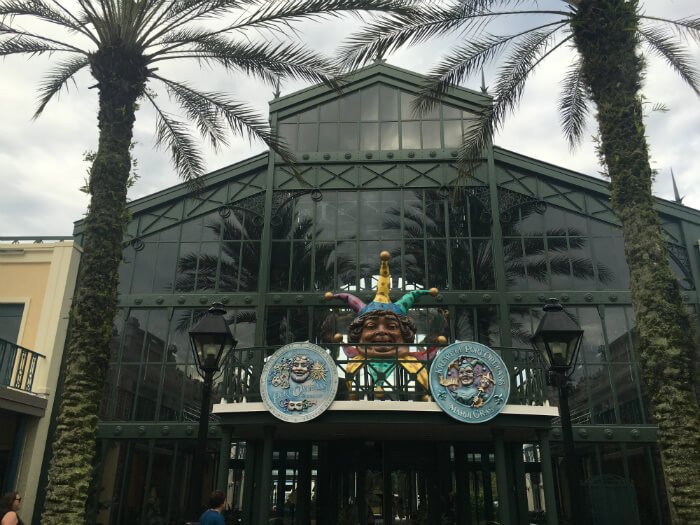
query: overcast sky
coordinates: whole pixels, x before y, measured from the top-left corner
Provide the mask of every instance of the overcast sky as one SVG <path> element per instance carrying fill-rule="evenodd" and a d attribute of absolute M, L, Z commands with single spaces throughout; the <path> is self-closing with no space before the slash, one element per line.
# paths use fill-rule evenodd
<path fill-rule="evenodd" d="M 37 121 L 30 120 L 36 105 L 36 91 L 42 76 L 48 69 L 50 58 L 25 58 L 12 57 L 0 62 L 0 113 L 3 119 L 0 136 L 0 235 L 64 235 L 72 233 L 72 223 L 84 214 L 89 198 L 78 190 L 83 185 L 87 166 L 83 161 L 83 152 L 96 148 L 96 91 L 88 87 L 95 83 L 87 73 L 77 77 L 77 84 L 50 105 Z M 674 172 L 685 205 L 700 209 L 700 189 L 697 157 L 700 152 L 700 99 L 659 59 L 651 57 L 643 93 L 651 103 L 664 103 L 671 110 L 666 113 L 651 113 L 647 118 L 647 133 L 651 147 L 653 166 L 659 171 L 653 192 L 661 198 L 674 199 L 670 171 Z M 509 119 L 495 141 L 498 146 L 596 177 L 599 169 L 590 139 L 574 153 L 570 152 L 560 130 L 556 109 L 556 100 L 561 73 L 571 61 L 571 54 L 563 49 L 545 62 L 529 83 L 519 111 Z M 166 152 L 154 149 L 154 119 L 147 109 L 140 109 L 135 127 L 136 155 L 140 179 L 130 191 L 131 200 L 179 183 Z M 228 76 L 213 70 L 200 71 L 194 61 L 167 67 L 166 77 L 189 80 L 203 91 L 228 91 L 239 100 L 246 101 L 266 114 L 273 89 L 241 76 Z M 356 22 L 326 21 L 322 23 L 306 23 L 302 26 L 303 38 L 309 45 L 330 54 Z M 437 41 L 387 57 L 390 64 L 422 73 L 427 72 L 440 54 L 450 47 L 451 41 Z M 263 145 L 233 138 L 230 147 L 218 153 L 204 149 L 208 170 L 212 171 L 244 159 L 263 150 Z M 673 18 L 700 14 L 697 0 L 648 0 L 647 13 Z M 283 95 L 304 87 L 301 83 L 281 85 Z M 696 63 L 700 65 L 700 46 L 688 44 Z M 478 90 L 480 79 L 472 79 L 464 85 Z M 596 131 L 591 121 L 586 136 Z M 486 71 L 487 86 L 494 72 Z"/>

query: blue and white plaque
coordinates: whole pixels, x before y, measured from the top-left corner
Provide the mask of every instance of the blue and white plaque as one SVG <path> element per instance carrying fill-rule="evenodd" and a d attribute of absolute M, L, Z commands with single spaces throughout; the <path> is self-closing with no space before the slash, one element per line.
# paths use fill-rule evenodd
<path fill-rule="evenodd" d="M 266 362 L 261 375 L 261 393 L 263 403 L 274 416 L 286 422 L 298 423 L 308 421 L 317 417 L 325 411 L 334 400 L 338 386 L 337 370 L 334 361 L 322 347 L 309 343 L 292 343 L 279 348 Z"/>
<path fill-rule="evenodd" d="M 495 417 L 506 405 L 510 391 L 510 382 L 507 368 L 500 356 L 492 349 L 482 344 L 474 342 L 457 342 L 440 350 L 433 362 L 430 371 L 430 388 L 435 400 L 442 410 L 452 417 L 462 422 L 471 423 L 482 423 Z"/>

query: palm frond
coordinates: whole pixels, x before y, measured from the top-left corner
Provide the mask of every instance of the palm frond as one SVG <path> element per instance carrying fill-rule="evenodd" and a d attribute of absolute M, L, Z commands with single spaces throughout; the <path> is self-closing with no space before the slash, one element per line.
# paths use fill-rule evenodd
<path fill-rule="evenodd" d="M 561 126 L 569 145 L 570 149 L 575 149 L 581 142 L 587 114 L 589 109 L 587 104 L 588 100 L 588 94 L 582 70 L 582 61 L 578 57 L 566 74 L 562 82 L 562 89 L 559 100 L 558 105 Z"/>
<path fill-rule="evenodd" d="M 668 19 L 661 17 L 643 15 L 639 17 L 643 20 L 648 20 L 664 24 L 675 30 L 680 38 L 689 37 L 697 43 L 700 43 L 700 17 L 686 17 L 678 19 Z"/>
<path fill-rule="evenodd" d="M 407 15 L 401 13 L 386 15 L 367 25 L 360 32 L 353 34 L 339 50 L 341 67 L 351 69 L 366 64 L 376 58 L 405 46 L 417 45 L 435 37 L 444 37 L 456 31 L 464 35 L 476 36 L 492 22 L 502 17 L 522 15 L 542 15 L 553 14 L 567 17 L 571 14 L 562 11 L 536 10 L 492 11 L 488 6 L 502 2 L 457 2 L 453 6 L 444 7 L 439 4 L 425 6 Z M 482 3 L 488 7 L 481 7 Z"/>
<path fill-rule="evenodd" d="M 426 83 L 413 103 L 413 108 L 416 113 L 421 114 L 434 108 L 451 87 L 458 85 L 475 72 L 481 69 L 495 58 L 514 40 L 528 33 L 556 25 L 561 26 L 565 21 L 559 20 L 551 23 L 541 25 L 512 35 L 500 36 L 487 34 L 477 40 L 469 40 L 466 44 L 451 50 L 447 55 L 428 75 Z"/>
<path fill-rule="evenodd" d="M 675 70 L 678 74 L 693 90 L 696 94 L 700 95 L 700 73 L 693 64 L 693 58 L 685 49 L 668 31 L 658 28 L 640 25 L 639 32 L 643 39 L 648 45 L 651 51 L 664 58 L 670 67 Z"/>
<path fill-rule="evenodd" d="M 153 95 L 146 90 L 145 95 L 156 111 L 156 145 L 165 147 L 170 151 L 172 160 L 179 175 L 186 181 L 192 183 L 197 187 L 198 179 L 204 172 L 204 166 L 201 153 L 187 130 L 187 126 L 181 122 L 173 119 L 156 104 Z"/>
<path fill-rule="evenodd" d="M 68 16 L 64 13 L 71 13 L 63 9 L 55 9 L 43 0 L 3 0 L 0 4 L 0 18 L 22 16 L 26 16 L 65 28 L 71 31 L 85 35 L 94 42 L 96 41 L 94 35 L 72 15 Z"/>
<path fill-rule="evenodd" d="M 7 56 L 15 54 L 20 54 L 39 55 L 44 53 L 63 52 L 74 52 L 73 50 L 51 43 L 31 37 L 26 37 L 22 35 L 17 35 L 9 38 L 0 40 L 0 56 Z M 0 23 L 0 35 L 2 30 Z"/>
<path fill-rule="evenodd" d="M 219 107 L 227 103 L 220 94 L 212 93 L 201 93 L 182 83 L 177 83 L 156 75 L 153 77 L 164 83 L 168 92 L 180 105 L 185 111 L 189 119 L 195 122 L 200 133 L 203 137 L 208 138 L 213 148 L 217 151 L 221 145 L 227 145 L 226 124 L 221 117 L 222 111 Z"/>
<path fill-rule="evenodd" d="M 180 32 L 176 35 L 170 35 L 164 43 L 169 43 L 171 36 L 176 46 L 160 55 L 156 52 L 150 62 L 186 57 L 218 64 L 227 69 L 237 69 L 249 75 L 257 77 L 273 86 L 281 76 L 314 83 L 322 82 L 327 84 L 334 85 L 333 77 L 336 72 L 331 63 L 322 56 L 300 44 L 236 42 L 219 35 L 202 35 L 198 32 Z M 190 49 L 180 50 L 179 45 L 188 46 Z"/>
<path fill-rule="evenodd" d="M 59 95 L 64 86 L 67 90 L 67 82 L 72 79 L 75 74 L 89 64 L 88 57 L 84 56 L 78 57 L 72 57 L 62 62 L 59 62 L 57 66 L 53 68 L 42 82 L 39 91 L 39 104 L 33 116 L 34 119 L 38 118 L 53 97 Z"/>
<path fill-rule="evenodd" d="M 17 45 L 21 46 L 25 42 L 44 42 L 45 44 L 55 46 L 57 51 L 69 51 L 84 54 L 88 54 L 81 49 L 66 42 L 54 39 L 21 29 L 16 29 L 0 20 L 0 38 L 2 43 L 12 46 Z"/>
<path fill-rule="evenodd" d="M 483 152 L 484 147 L 491 141 L 494 131 L 502 125 L 506 115 L 518 104 L 522 95 L 525 83 L 530 74 L 540 63 L 572 38 L 571 34 L 554 45 L 549 45 L 556 33 L 564 25 L 557 25 L 554 29 L 526 34 L 514 47 L 512 52 L 501 67 L 499 76 L 496 83 L 496 91 L 493 105 L 486 106 L 479 112 L 470 127 L 465 131 L 462 144 L 459 151 L 458 164 L 461 182 L 471 175 L 478 164 Z M 457 193 L 461 186 L 456 186 Z"/>

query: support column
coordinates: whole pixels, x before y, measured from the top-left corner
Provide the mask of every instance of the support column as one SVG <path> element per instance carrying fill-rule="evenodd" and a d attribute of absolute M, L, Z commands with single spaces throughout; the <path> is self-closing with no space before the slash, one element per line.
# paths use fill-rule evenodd
<path fill-rule="evenodd" d="M 272 466 L 273 444 L 273 438 L 274 428 L 270 426 L 264 426 L 264 437 L 261 461 L 260 480 L 259 486 L 255 487 L 258 497 L 258 525 L 268 525 L 270 508 L 269 499 L 270 501 L 270 491 L 272 484 Z"/>
<path fill-rule="evenodd" d="M 228 484 L 231 449 L 232 427 L 227 427 L 222 429 L 222 435 L 220 443 L 219 460 L 217 470 L 217 477 L 214 489 L 223 490 L 228 496 Z"/>
<path fill-rule="evenodd" d="M 512 459 L 512 469 L 513 481 L 512 485 L 515 489 L 515 498 L 517 521 L 520 525 L 529 525 L 529 510 L 528 508 L 525 467 L 523 455 L 523 442 L 511 443 L 509 447 Z"/>
<path fill-rule="evenodd" d="M 494 429 L 492 432 L 494 440 L 494 449 L 496 473 L 498 493 L 498 519 L 502 524 L 511 523 L 511 516 L 510 493 L 507 476 L 507 467 L 505 446 L 504 439 L 504 431 L 500 429 Z"/>
<path fill-rule="evenodd" d="M 549 438 L 549 431 L 545 429 L 537 431 L 540 449 L 540 462 L 545 502 L 547 525 L 556 525 L 559 523 L 555 489 L 552 467 L 552 462 Z"/>
<path fill-rule="evenodd" d="M 258 481 L 256 477 L 256 458 L 258 446 L 258 442 L 247 441 L 246 445 L 244 465 L 243 490 L 242 499 L 242 523 L 253 523 L 253 510 L 255 506 L 255 485 Z"/>

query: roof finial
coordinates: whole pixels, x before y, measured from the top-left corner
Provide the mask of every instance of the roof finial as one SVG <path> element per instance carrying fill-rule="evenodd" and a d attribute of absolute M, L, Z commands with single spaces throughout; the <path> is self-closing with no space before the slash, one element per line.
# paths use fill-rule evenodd
<path fill-rule="evenodd" d="M 273 94 L 275 98 L 279 98 L 281 93 L 281 80 L 278 76 L 275 82 L 275 90 Z"/>
<path fill-rule="evenodd" d="M 485 77 L 483 68 L 482 67 L 481 74 L 481 92 L 485 94 L 487 94 L 487 92 L 488 88 L 485 83 Z"/>
<path fill-rule="evenodd" d="M 671 174 L 674 193 L 675 202 L 682 204 L 683 199 L 684 198 L 680 196 L 678 189 L 675 178 L 672 168 L 671 169 Z"/>

